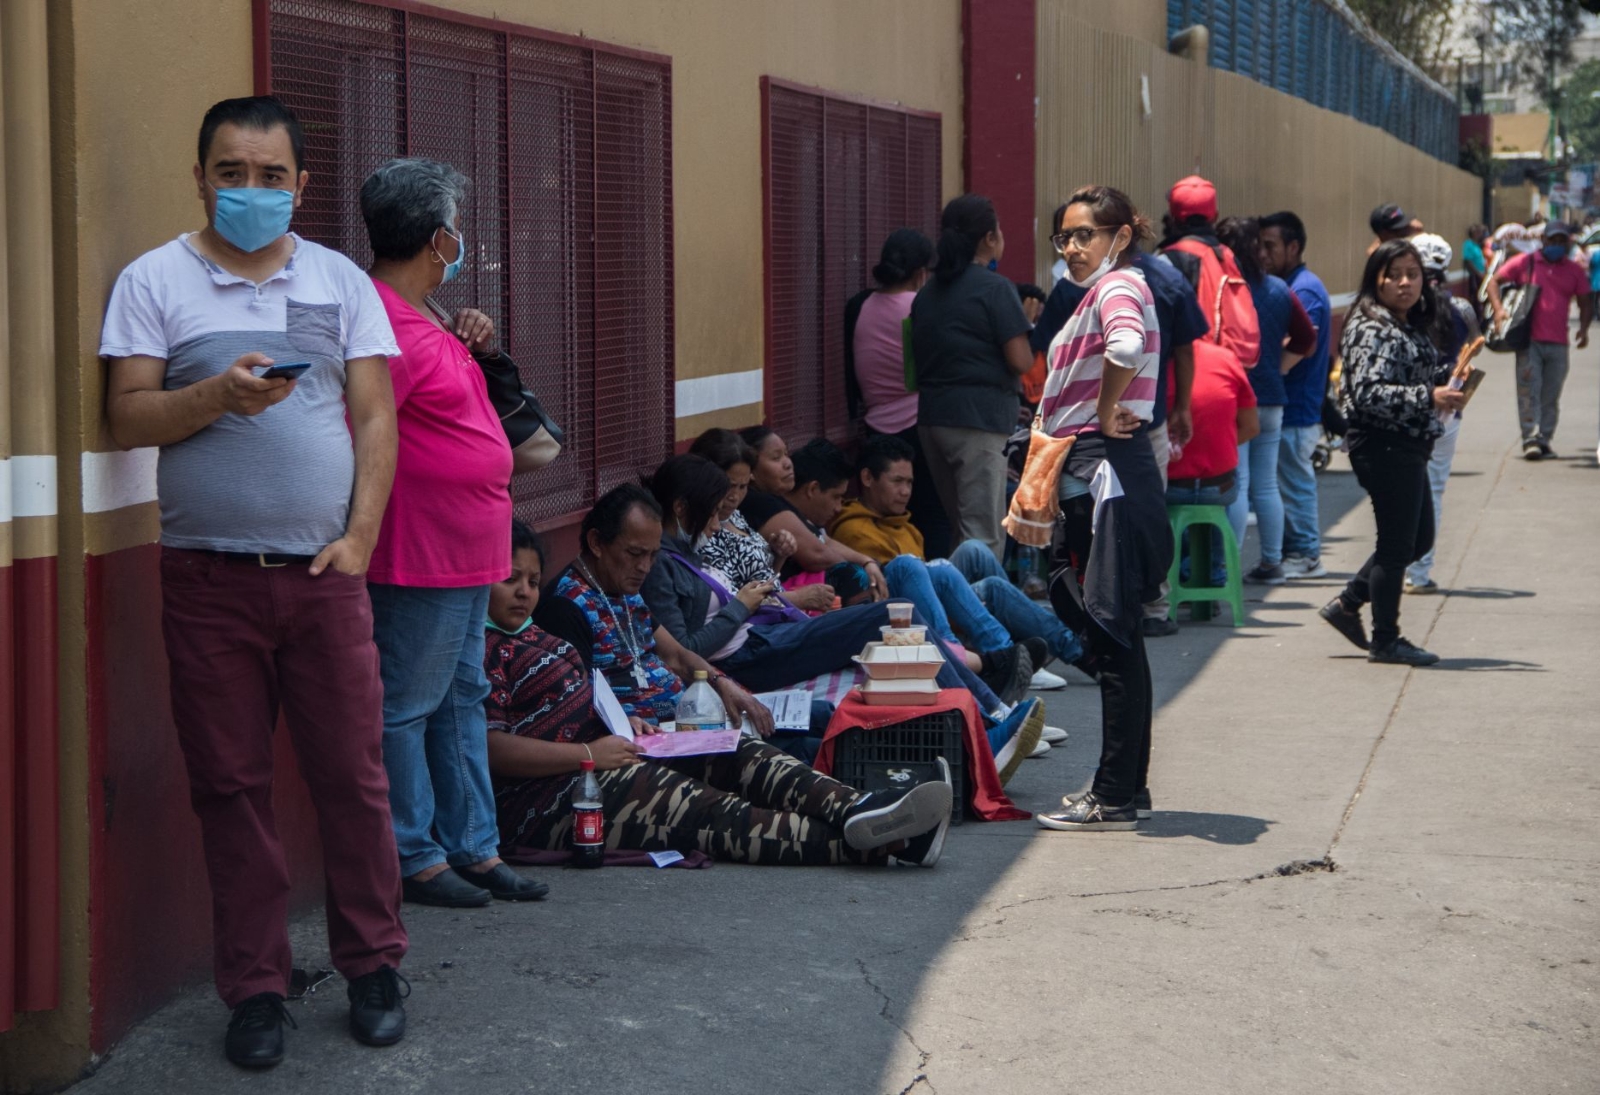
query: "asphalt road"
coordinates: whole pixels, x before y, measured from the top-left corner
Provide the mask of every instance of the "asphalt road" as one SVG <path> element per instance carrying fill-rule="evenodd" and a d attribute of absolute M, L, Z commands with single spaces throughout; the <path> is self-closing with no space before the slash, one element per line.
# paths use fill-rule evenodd
<path fill-rule="evenodd" d="M 1252 593 L 1244 628 L 1217 619 L 1151 644 L 1159 704 L 1152 781 L 1158 813 L 1139 833 L 1060 835 L 1021 822 L 958 827 L 937 870 L 770 869 L 543 871 L 555 891 L 546 903 L 459 913 L 410 907 L 410 1035 L 394 1050 L 360 1048 L 346 1036 L 341 982 L 296 1005 L 289 1060 L 261 1076 L 233 1071 L 219 1051 L 226 1013 L 207 987 L 196 987 L 133 1031 L 75 1091 L 90 1095 L 168 1092 L 513 1093 L 1015 1093 L 1087 1091 L 1458 1095 L 1600 1091 L 1600 825 L 1600 670 L 1596 351 L 1576 353 L 1556 461 L 1529 465 L 1516 457 L 1510 359 L 1499 357 L 1468 415 L 1445 505 L 1437 578 L 1450 595 L 1404 601 L 1404 631 L 1446 659 L 1432 670 L 1369 665 L 1314 614 L 1339 586 L 1334 578 Z M 1023 768 L 1010 789 L 1019 805 L 1038 810 L 1088 782 L 1098 749 L 1098 691 L 1078 682 L 1046 701 L 1071 742 Z M 1330 567 L 1347 575 L 1371 548 L 1373 523 L 1342 457 L 1322 479 Z M 307 965 L 327 962 L 318 916 L 296 925 L 297 952 Z"/>

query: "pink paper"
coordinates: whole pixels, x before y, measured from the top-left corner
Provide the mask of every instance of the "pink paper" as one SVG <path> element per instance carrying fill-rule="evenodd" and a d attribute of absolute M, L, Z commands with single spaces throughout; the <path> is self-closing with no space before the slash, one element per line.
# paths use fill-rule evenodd
<path fill-rule="evenodd" d="M 635 745 L 639 753 L 649 757 L 664 758 L 734 752 L 737 748 L 741 733 L 738 729 L 719 731 L 688 731 L 637 736 Z"/>

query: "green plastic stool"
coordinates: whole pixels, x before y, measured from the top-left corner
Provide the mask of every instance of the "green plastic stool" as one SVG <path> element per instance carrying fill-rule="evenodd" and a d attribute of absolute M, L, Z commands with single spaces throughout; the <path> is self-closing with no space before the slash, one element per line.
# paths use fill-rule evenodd
<path fill-rule="evenodd" d="M 1178 606 L 1183 603 L 1191 603 L 1193 619 L 1210 620 L 1215 602 L 1225 602 L 1232 607 L 1232 626 L 1241 626 L 1244 618 L 1241 562 L 1237 543 L 1224 507 L 1213 505 L 1173 505 L 1168 507 L 1175 547 L 1173 560 L 1169 573 L 1169 618 L 1176 619 Z M 1211 587 L 1211 531 L 1213 527 L 1220 529 L 1224 547 L 1227 579 L 1223 587 Z M 1190 540 L 1190 571 L 1193 584 L 1186 584 L 1181 580 L 1182 544 L 1186 532 Z"/>

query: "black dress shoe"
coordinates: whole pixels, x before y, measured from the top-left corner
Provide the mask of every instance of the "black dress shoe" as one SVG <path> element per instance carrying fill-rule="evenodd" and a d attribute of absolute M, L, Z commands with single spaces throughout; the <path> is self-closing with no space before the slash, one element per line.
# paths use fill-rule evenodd
<path fill-rule="evenodd" d="M 448 868 L 426 881 L 419 881 L 413 878 L 403 879 L 403 897 L 405 901 L 420 904 L 456 908 L 484 907 L 493 900 L 487 891 L 469 883 L 453 870 Z"/>
<path fill-rule="evenodd" d="M 543 899 L 549 892 L 549 884 L 521 876 L 503 862 L 486 871 L 480 872 L 469 869 L 463 869 L 455 873 L 464 881 L 489 893 L 493 898 L 509 901 L 528 901 Z"/>
<path fill-rule="evenodd" d="M 353 1037 L 366 1045 L 387 1046 L 397 1043 L 405 1034 L 406 1018 L 402 999 L 410 994 L 410 984 L 395 969 L 385 966 L 372 973 L 355 978 L 346 988 L 350 1004 L 349 1024 Z"/>
<path fill-rule="evenodd" d="M 245 1000 L 234 1009 L 225 1038 L 225 1054 L 231 1063 L 247 1069 L 265 1069 L 279 1064 L 284 1056 L 284 1023 L 298 1027 L 284 1006 L 284 997 L 275 993 L 259 993 Z"/>

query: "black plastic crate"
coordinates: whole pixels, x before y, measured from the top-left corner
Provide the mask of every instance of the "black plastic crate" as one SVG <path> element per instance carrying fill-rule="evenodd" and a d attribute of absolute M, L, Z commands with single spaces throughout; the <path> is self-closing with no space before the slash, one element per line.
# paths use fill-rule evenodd
<path fill-rule="evenodd" d="M 971 797 L 964 747 L 964 717 L 960 711 L 939 711 L 876 729 L 857 729 L 841 735 L 836 741 L 832 777 L 860 790 L 905 790 L 918 784 L 939 779 L 940 774 L 935 759 L 942 756 L 947 761 L 957 802 L 951 821 L 955 824 L 963 822 Z"/>

